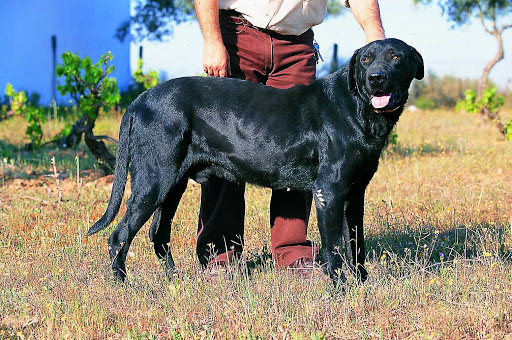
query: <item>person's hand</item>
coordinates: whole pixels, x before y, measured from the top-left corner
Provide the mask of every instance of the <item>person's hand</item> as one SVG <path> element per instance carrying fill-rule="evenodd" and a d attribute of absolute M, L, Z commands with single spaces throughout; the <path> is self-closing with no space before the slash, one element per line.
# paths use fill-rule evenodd
<path fill-rule="evenodd" d="M 230 60 L 229 55 L 223 43 L 206 43 L 205 45 L 203 59 L 203 69 L 207 75 L 207 76 L 226 77 L 231 74 L 230 65 Z"/>

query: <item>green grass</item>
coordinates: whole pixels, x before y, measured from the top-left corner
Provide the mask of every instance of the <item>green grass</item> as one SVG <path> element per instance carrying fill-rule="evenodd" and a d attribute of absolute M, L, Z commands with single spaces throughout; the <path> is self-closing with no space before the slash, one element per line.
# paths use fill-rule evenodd
<path fill-rule="evenodd" d="M 268 226 L 270 190 L 249 186 L 246 192 L 246 246 L 243 258 L 252 263 L 251 275 L 241 271 L 232 278 L 208 279 L 201 275 L 195 253 L 195 236 L 200 195 L 199 185 L 191 183 L 183 198 L 174 221 L 172 235 L 173 252 L 181 277 L 173 281 L 167 280 L 147 238 L 148 226 L 144 227 L 134 240 L 127 260 L 128 284 L 120 285 L 112 281 L 105 242 L 114 226 L 91 237 L 84 236 L 90 225 L 103 214 L 110 194 L 111 177 L 103 178 L 94 169 L 94 162 L 84 147 L 69 151 L 47 147 L 38 152 L 24 152 L 23 120 L 16 118 L 0 122 L 1 147 L 0 186 L 0 338 L 92 338 L 257 339 L 261 338 L 318 339 L 418 338 L 423 339 L 501 339 L 512 332 L 512 144 L 504 141 L 490 124 L 482 124 L 478 117 L 444 111 L 405 112 L 398 125 L 398 146 L 384 157 L 366 195 L 365 225 L 369 279 L 364 285 L 356 285 L 351 275 L 344 294 L 323 277 L 304 280 L 274 269 L 269 261 L 270 237 Z M 97 125 L 97 133 L 116 137 L 120 118 L 102 117 Z M 49 121 L 45 135 L 57 134 L 65 120 Z M 308 238 L 320 242 L 314 211 Z M 51 157 L 55 157 L 60 178 L 59 185 L 52 176 Z M 76 155 L 80 160 L 79 175 L 83 182 L 77 181 Z M 117 222 L 126 209 L 123 204 Z"/>

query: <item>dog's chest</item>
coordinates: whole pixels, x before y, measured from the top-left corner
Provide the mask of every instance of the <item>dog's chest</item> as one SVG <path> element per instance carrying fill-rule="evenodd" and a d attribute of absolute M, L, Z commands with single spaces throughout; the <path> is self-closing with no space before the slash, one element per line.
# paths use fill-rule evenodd
<path fill-rule="evenodd" d="M 347 147 L 345 153 L 341 159 L 344 160 L 341 164 L 341 172 L 349 174 L 353 182 L 369 182 L 373 176 L 377 169 L 380 155 L 380 149 L 371 146 L 369 147 L 365 145 L 358 144 Z"/>

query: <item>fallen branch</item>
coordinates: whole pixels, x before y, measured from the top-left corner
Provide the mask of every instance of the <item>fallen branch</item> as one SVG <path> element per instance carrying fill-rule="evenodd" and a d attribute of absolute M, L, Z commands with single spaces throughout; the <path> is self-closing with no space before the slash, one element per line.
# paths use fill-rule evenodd
<path fill-rule="evenodd" d="M 115 144 L 118 144 L 118 140 L 115 139 L 109 136 L 105 135 L 101 135 L 99 136 L 95 136 L 87 137 L 94 140 L 100 140 L 104 139 L 109 141 Z"/>
<path fill-rule="evenodd" d="M 92 206 L 94 206 L 98 200 L 104 193 L 106 191 L 103 191 L 105 190 L 101 191 L 99 195 L 96 197 L 92 203 Z"/>

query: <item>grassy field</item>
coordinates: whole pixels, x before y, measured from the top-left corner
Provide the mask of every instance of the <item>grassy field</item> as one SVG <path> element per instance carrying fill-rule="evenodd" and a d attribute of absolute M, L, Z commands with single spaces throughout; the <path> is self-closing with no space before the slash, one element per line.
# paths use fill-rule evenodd
<path fill-rule="evenodd" d="M 379 169 L 367 191 L 365 219 L 367 240 L 369 279 L 365 284 L 355 285 L 351 276 L 343 294 L 322 277 L 304 280 L 284 271 L 274 270 L 269 260 L 270 236 L 268 221 L 269 190 L 250 186 L 247 191 L 245 260 L 252 264 L 250 273 L 241 272 L 232 277 L 209 279 L 201 275 L 195 253 L 195 237 L 200 191 L 197 184 L 190 183 L 175 218 L 172 234 L 173 252 L 182 277 L 173 281 L 167 280 L 147 238 L 148 226 L 144 227 L 134 241 L 127 262 L 129 284 L 120 285 L 113 282 L 105 244 L 113 226 L 91 237 L 84 236 L 90 225 L 103 214 L 110 193 L 112 178 L 100 176 L 85 148 L 68 151 L 46 148 L 39 152 L 24 152 L 24 123 L 19 117 L 1 121 L 0 200 L 0 338 L 23 338 L 144 339 L 148 338 L 201 339 L 369 339 L 512 339 L 512 143 L 505 142 L 490 125 L 482 123 L 478 117 L 445 111 L 406 112 L 398 124 L 398 146 L 382 159 Z M 119 116 L 99 119 L 96 132 L 117 137 Z M 45 135 L 54 136 L 65 123 L 58 120 L 46 123 Z M 313 215 L 309 237 L 318 242 L 319 235 Z M 52 156 L 58 177 L 48 176 L 54 174 Z"/>

